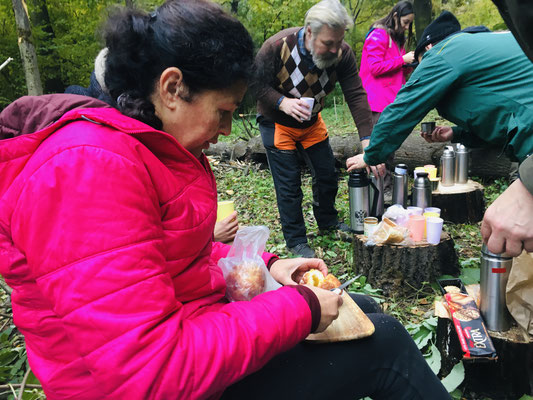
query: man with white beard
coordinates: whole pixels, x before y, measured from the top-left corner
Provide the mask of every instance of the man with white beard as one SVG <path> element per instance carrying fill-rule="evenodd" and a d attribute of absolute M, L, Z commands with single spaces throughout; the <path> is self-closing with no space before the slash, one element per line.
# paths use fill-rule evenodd
<path fill-rule="evenodd" d="M 315 251 L 308 245 L 302 207 L 301 172 L 298 152 L 311 170 L 313 190 L 313 212 L 320 232 L 335 230 L 350 231 L 349 226 L 339 220 L 335 206 L 335 199 L 338 188 L 338 176 L 326 126 L 320 115 L 326 96 L 333 91 L 338 80 L 358 131 L 363 148 L 368 144 L 372 128 L 372 118 L 366 95 L 359 77 L 354 52 L 344 40 L 345 31 L 354 24 L 339 0 L 322 0 L 307 11 L 304 26 L 286 29 L 266 40 L 256 57 L 257 77 L 256 81 L 258 122 L 274 182 L 284 238 L 290 251 L 297 255 L 310 258 L 315 257 Z M 304 97 L 310 98 L 310 107 Z"/>

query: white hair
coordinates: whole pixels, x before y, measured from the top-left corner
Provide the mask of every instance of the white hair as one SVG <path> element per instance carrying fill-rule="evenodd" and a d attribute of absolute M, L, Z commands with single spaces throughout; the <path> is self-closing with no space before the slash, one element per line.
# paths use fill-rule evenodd
<path fill-rule="evenodd" d="M 305 18 L 305 27 L 310 26 L 311 31 L 314 35 L 318 34 L 324 25 L 328 25 L 331 29 L 341 29 L 345 30 L 352 27 L 353 23 L 352 19 L 348 14 L 344 6 L 340 2 L 339 0 L 323 0 L 310 8 L 307 12 Z"/>
<path fill-rule="evenodd" d="M 108 48 L 106 47 L 101 50 L 97 56 L 95 60 L 95 65 L 94 70 L 96 79 L 99 84 L 104 92 L 108 92 L 105 83 L 105 65 L 106 59 L 108 52 Z"/>

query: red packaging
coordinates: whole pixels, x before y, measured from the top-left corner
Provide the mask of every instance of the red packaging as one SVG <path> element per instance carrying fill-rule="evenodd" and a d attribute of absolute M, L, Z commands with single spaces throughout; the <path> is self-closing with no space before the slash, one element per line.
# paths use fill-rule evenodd
<path fill-rule="evenodd" d="M 463 293 L 446 293 L 445 297 L 452 315 L 453 321 L 465 359 L 474 359 L 497 360 L 497 355 L 494 346 L 488 333 L 479 310 L 473 298 Z"/>

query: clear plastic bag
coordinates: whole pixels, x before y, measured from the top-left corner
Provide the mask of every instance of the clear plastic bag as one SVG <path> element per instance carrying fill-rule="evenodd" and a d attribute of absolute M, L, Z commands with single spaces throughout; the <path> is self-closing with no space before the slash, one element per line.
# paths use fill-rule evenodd
<path fill-rule="evenodd" d="M 386 217 L 390 219 L 400 226 L 406 227 L 409 219 L 409 214 L 407 210 L 400 205 L 393 205 L 388 207 L 383 215 L 384 219 Z"/>
<path fill-rule="evenodd" d="M 410 238 L 408 229 L 400 226 L 395 223 L 388 218 L 384 217 L 372 234 L 368 239 L 365 245 L 370 246 L 378 244 L 384 244 L 407 245 L 414 244 Z"/>
<path fill-rule="evenodd" d="M 226 283 L 226 296 L 229 301 L 248 301 L 258 295 L 267 291 L 278 289 L 281 285 L 275 281 L 267 269 L 261 256 L 264 250 L 269 234 L 269 229 L 264 226 L 252 226 L 239 229 L 227 257 L 219 260 L 218 264 L 222 270 Z"/>

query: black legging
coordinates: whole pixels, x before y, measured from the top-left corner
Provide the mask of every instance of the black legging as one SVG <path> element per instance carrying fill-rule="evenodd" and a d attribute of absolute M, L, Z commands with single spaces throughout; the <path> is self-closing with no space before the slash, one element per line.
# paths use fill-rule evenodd
<path fill-rule="evenodd" d="M 374 323 L 376 330 L 374 334 L 367 338 L 345 342 L 318 344 L 302 342 L 290 350 L 275 357 L 260 370 L 229 387 L 222 396 L 223 400 L 255 399 L 276 400 L 290 399 L 321 400 L 338 399 L 355 400 L 368 396 L 374 399 L 414 400 L 419 399 L 427 399 L 438 400 L 451 398 L 436 376 L 431 370 L 410 336 L 401 324 L 392 317 L 381 313 L 376 303 L 367 296 L 352 295 L 355 301 Z"/>

